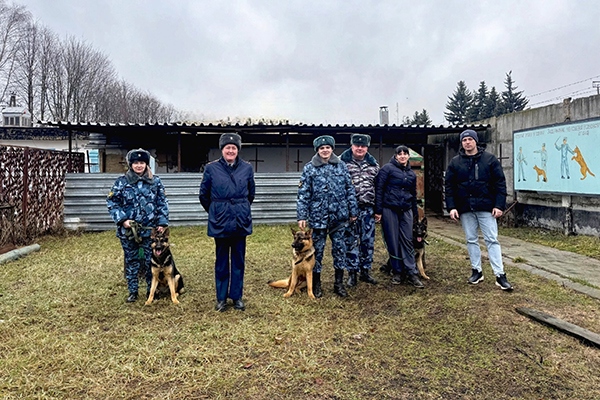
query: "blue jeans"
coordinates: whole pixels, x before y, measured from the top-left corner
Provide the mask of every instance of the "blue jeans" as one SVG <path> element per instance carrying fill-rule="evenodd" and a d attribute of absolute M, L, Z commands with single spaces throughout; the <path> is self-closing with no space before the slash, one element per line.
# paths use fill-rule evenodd
<path fill-rule="evenodd" d="M 467 242 L 467 248 L 469 255 L 472 269 L 482 271 L 481 260 L 481 254 L 478 237 L 478 228 L 480 228 L 488 251 L 488 255 L 495 277 L 504 274 L 504 270 L 501 251 L 501 247 L 497 239 L 498 233 L 497 220 L 493 217 L 491 212 L 485 211 L 477 211 L 475 212 L 468 212 L 460 214 L 460 218 Z"/>

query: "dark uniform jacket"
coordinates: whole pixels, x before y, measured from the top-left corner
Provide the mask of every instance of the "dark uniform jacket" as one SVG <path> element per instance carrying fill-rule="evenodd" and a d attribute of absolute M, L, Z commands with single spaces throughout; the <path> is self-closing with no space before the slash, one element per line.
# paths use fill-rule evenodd
<path fill-rule="evenodd" d="M 459 154 L 452 159 L 447 168 L 445 179 L 445 198 L 447 211 L 455 209 L 460 213 L 475 211 L 490 211 L 494 208 L 505 210 L 507 193 L 505 176 L 499 161 L 495 156 L 478 146 L 477 154 L 470 156 L 465 153 L 463 148 L 459 149 Z"/>
<path fill-rule="evenodd" d="M 376 191 L 375 214 L 382 214 L 383 208 L 388 208 L 398 212 L 408 211 L 412 209 L 414 218 L 418 217 L 416 187 L 417 178 L 410 166 L 410 161 L 403 167 L 393 155 L 389 162 L 382 167 L 377 175 L 376 184 Z"/>
<path fill-rule="evenodd" d="M 252 232 L 251 205 L 255 196 L 255 184 L 252 166 L 247 162 L 237 157 L 233 166 L 229 166 L 222 156 L 221 158 L 206 165 L 199 191 L 199 199 L 202 206 L 209 216 L 207 233 L 209 237 L 219 238 L 249 236 Z"/>

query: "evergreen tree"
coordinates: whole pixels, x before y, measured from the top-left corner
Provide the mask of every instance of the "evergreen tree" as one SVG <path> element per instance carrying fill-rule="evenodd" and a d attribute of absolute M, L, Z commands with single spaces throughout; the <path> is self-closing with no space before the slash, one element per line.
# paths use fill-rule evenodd
<path fill-rule="evenodd" d="M 452 124 L 461 124 L 467 122 L 468 112 L 473 100 L 473 95 L 468 89 L 464 81 L 459 81 L 456 89 L 452 95 L 448 97 L 448 101 L 445 108 L 449 111 L 444 113 L 445 119 Z"/>
<path fill-rule="evenodd" d="M 523 96 L 523 91 L 516 91 L 517 87 L 518 86 L 514 86 L 514 82 L 511 75 L 512 71 L 506 74 L 506 79 L 504 83 L 506 90 L 501 93 L 503 109 L 504 113 L 510 113 L 523 110 L 528 103 L 528 99 Z"/>
<path fill-rule="evenodd" d="M 485 106 L 484 111 L 485 118 L 489 118 L 493 116 L 496 117 L 503 114 L 502 103 L 499 95 L 494 87 L 492 87 L 487 97 Z"/>
<path fill-rule="evenodd" d="M 468 122 L 480 121 L 481 120 L 487 118 L 485 112 L 485 104 L 487 100 L 488 94 L 488 90 L 485 81 L 481 81 L 478 91 L 474 95 L 473 101 L 471 106 L 468 112 Z"/>
<path fill-rule="evenodd" d="M 411 122 L 412 124 L 417 125 L 422 125 L 426 126 L 431 125 L 432 122 L 426 110 L 424 108 L 421 113 L 417 112 L 416 111 Z"/>

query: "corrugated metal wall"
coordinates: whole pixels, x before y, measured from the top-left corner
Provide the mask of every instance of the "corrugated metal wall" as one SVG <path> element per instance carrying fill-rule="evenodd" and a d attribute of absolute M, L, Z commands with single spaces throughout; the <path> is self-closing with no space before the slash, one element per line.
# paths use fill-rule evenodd
<path fill-rule="evenodd" d="M 114 182 L 121 174 L 67 174 L 64 202 L 64 228 L 71 230 L 102 231 L 115 229 L 115 225 L 109 215 L 106 204 L 106 198 Z M 255 174 L 256 188 L 256 196 L 252 208 L 253 223 L 262 224 L 289 223 L 296 222 L 296 201 L 300 172 L 291 173 L 271 173 Z M 169 203 L 171 226 L 205 225 L 207 221 L 207 215 L 199 203 L 198 195 L 202 174 L 195 173 L 159 174 L 165 187 Z"/>

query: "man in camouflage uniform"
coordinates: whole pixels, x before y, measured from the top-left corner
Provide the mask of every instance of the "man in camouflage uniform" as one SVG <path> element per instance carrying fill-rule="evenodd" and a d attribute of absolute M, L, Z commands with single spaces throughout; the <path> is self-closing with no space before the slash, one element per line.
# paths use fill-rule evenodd
<path fill-rule="evenodd" d="M 107 204 L 110 215 L 117 226 L 116 236 L 120 239 L 125 259 L 125 272 L 129 294 L 126 302 L 135 302 L 138 298 L 138 274 L 140 270 L 144 271 L 147 285 L 147 292 L 149 292 L 152 276 L 150 266 L 151 250 L 150 243 L 151 229 L 155 227 L 161 232 L 168 224 L 168 202 L 166 198 L 164 187 L 159 177 L 153 175 L 148 165 L 151 155 L 145 150 L 140 148 L 129 152 L 126 157 L 129 168 L 127 172 L 116 180 L 107 198 Z"/>
<path fill-rule="evenodd" d="M 375 200 L 375 179 L 379 170 L 379 166 L 376 160 L 368 151 L 371 139 L 369 135 L 363 134 L 352 134 L 351 139 L 351 148 L 343 152 L 340 158 L 347 166 L 355 189 L 359 210 L 358 217 L 355 222 L 351 223 L 346 230 L 346 257 L 349 277 L 347 283 L 347 287 L 353 287 L 357 285 L 357 277 L 362 281 L 372 284 L 378 283 L 370 274 L 373 259 L 375 236 L 374 204 Z"/>
<path fill-rule="evenodd" d="M 334 293 L 342 297 L 348 296 L 343 281 L 344 271 L 346 264 L 345 256 L 346 250 L 344 239 L 345 229 L 348 223 L 356 219 L 358 212 L 356 193 L 345 164 L 333 152 L 335 145 L 335 141 L 333 137 L 326 135 L 317 138 L 312 142 L 316 153 L 311 161 L 304 166 L 299 186 L 297 204 L 297 216 L 299 228 L 304 229 L 310 226 L 313 230 L 313 238 L 315 250 L 315 265 L 313 273 L 313 292 L 316 298 L 322 296 L 321 283 L 321 277 L 322 262 L 327 234 L 332 244 L 332 254 L 335 273 Z"/>

